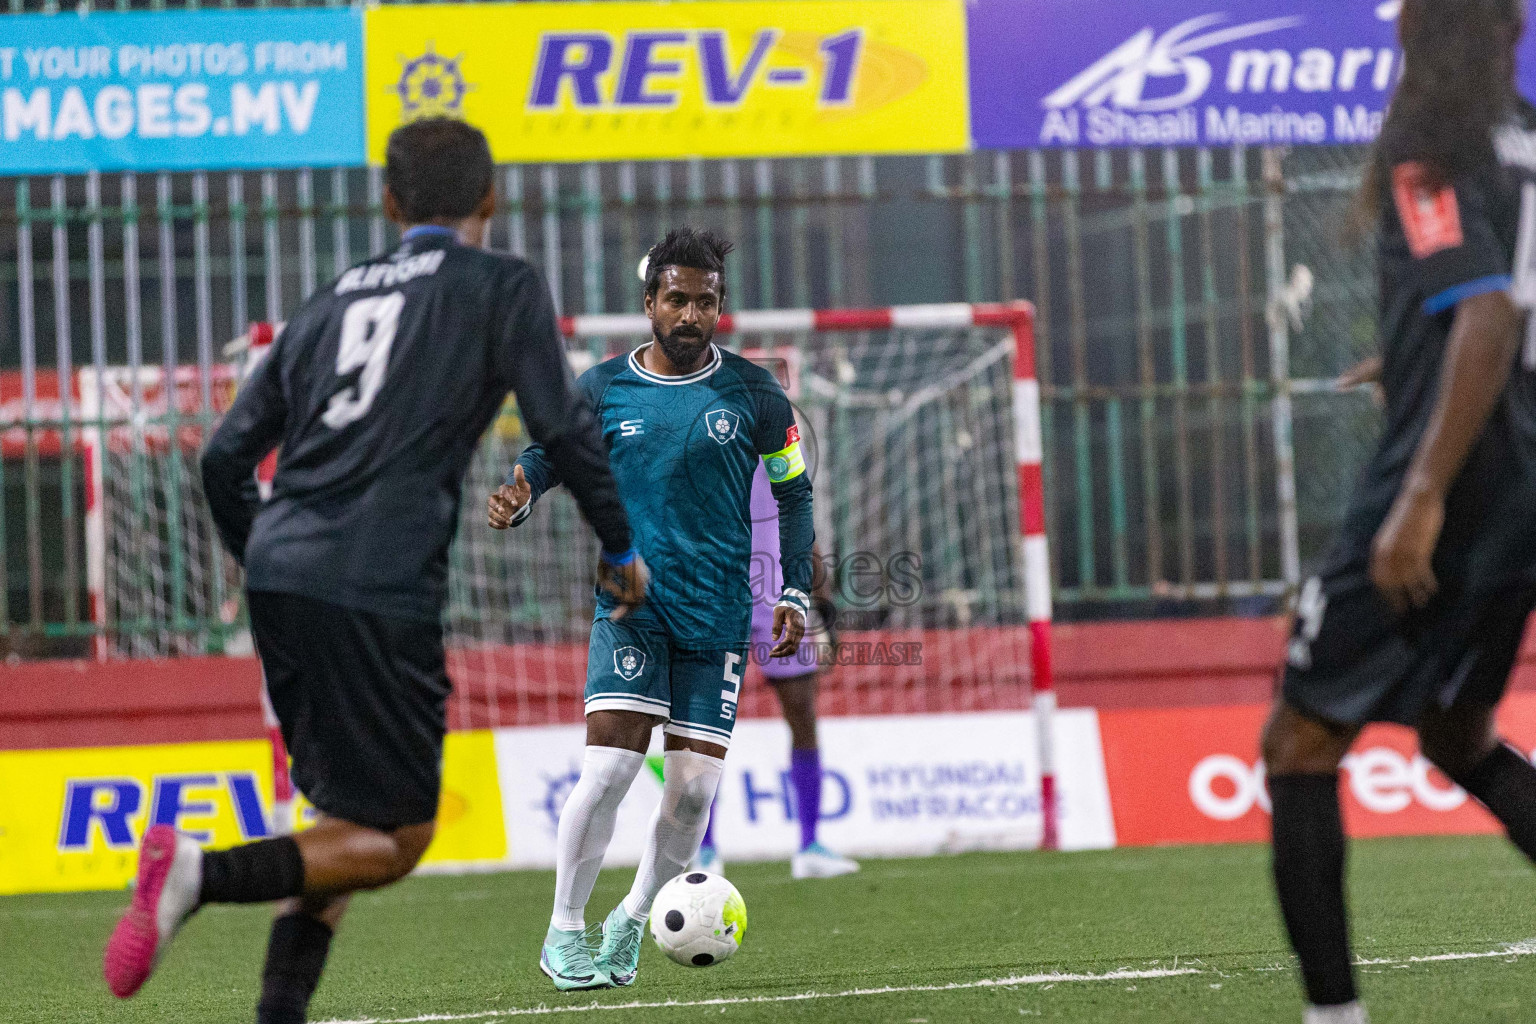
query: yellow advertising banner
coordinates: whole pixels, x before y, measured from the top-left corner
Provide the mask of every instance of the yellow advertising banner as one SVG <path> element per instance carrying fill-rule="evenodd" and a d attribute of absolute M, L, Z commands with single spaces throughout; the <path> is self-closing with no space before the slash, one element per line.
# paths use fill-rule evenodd
<path fill-rule="evenodd" d="M 459 116 L 484 129 L 498 162 L 961 152 L 969 143 L 966 31 L 962 0 L 796 0 L 781 2 L 639 2 L 396 5 L 372 7 L 366 12 L 366 90 L 370 160 L 381 163 L 390 130 L 418 116 Z"/>
<path fill-rule="evenodd" d="M 135 876 L 138 842 L 150 823 L 170 823 L 211 847 L 226 847 L 273 834 L 271 752 L 264 740 L 147 746 L 13 751 L 0 752 L 0 894 L 122 888 Z M 448 734 L 445 748 L 444 783 L 435 839 L 422 865 L 496 863 L 508 858 L 492 733 L 480 731 Z M 294 811 L 300 828 L 314 812 L 306 805 Z"/>

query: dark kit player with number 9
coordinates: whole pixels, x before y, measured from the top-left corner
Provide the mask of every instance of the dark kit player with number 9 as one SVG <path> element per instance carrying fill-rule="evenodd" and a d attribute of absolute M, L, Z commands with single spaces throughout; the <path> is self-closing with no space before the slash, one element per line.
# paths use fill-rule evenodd
<path fill-rule="evenodd" d="M 1496 815 L 1519 850 L 1536 859 L 1536 769 L 1499 739 L 1494 719 L 1536 597 L 1536 358 L 1526 314 L 1536 294 L 1536 112 L 1514 90 L 1515 53 L 1525 17 L 1521 0 L 1405 0 L 1399 28 L 1407 66 L 1373 157 L 1361 201 L 1378 216 L 1385 426 L 1326 566 L 1301 592 L 1283 683 L 1262 740 L 1273 810 L 1273 872 L 1285 925 L 1298 956 L 1308 1001 L 1306 1024 L 1361 1024 L 1368 1019 L 1356 995 L 1343 886 L 1345 851 L 1336 776 L 1342 757 L 1366 722 L 1393 721 L 1416 728 L 1425 756 Z"/>
<path fill-rule="evenodd" d="M 647 583 L 592 410 L 573 387 L 547 286 L 528 263 L 483 249 L 494 202 L 491 153 L 481 132 L 459 121 L 425 118 L 395 130 L 387 148 L 385 210 L 405 230 L 399 248 L 352 268 L 302 306 L 243 388 L 201 459 L 205 491 L 224 545 L 245 567 L 252 629 L 299 788 L 320 813 L 313 827 L 294 835 L 205 854 L 191 838 L 157 824 L 142 839 L 137 891 L 106 949 L 105 977 L 120 998 L 136 992 L 184 920 L 203 903 L 283 901 L 271 931 L 257 1024 L 302 1023 L 349 893 L 390 884 L 414 868 L 434 834 L 448 693 L 442 624 L 448 549 L 458 525 L 462 480 L 478 441 L 511 390 L 530 434 L 550 455 L 603 544 L 601 585 L 620 614 L 639 604 Z M 275 446 L 281 448 L 270 500 L 260 504 L 252 471 Z"/>

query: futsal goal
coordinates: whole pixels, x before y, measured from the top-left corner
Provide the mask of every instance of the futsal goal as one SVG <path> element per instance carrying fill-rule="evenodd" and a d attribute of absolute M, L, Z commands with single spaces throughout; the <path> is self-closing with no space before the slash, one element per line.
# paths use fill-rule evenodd
<path fill-rule="evenodd" d="M 1041 468 L 1040 392 L 1035 376 L 1033 309 L 1028 303 L 901 306 L 868 310 L 746 311 L 721 318 L 717 341 L 775 371 L 793 401 L 815 494 L 817 543 L 831 572 L 841 643 L 823 677 L 823 707 L 832 713 L 864 715 L 1034 709 L 1045 847 L 1056 845 L 1055 759 L 1052 744 L 1051 607 Z M 232 399 L 240 373 L 232 362 L 205 367 L 112 367 L 79 371 L 80 419 L 88 480 L 86 542 L 91 609 L 102 657 L 250 651 L 237 566 L 220 551 L 198 480 L 196 455 Z M 579 721 L 597 546 L 568 495 L 557 490 L 517 530 L 491 531 L 484 502 L 529 440 L 510 399 L 479 445 L 466 480 L 459 532 L 452 550 L 446 618 L 455 728 L 481 728 Z M 649 320 L 639 315 L 592 315 L 562 320 L 576 372 L 649 338 Z M 764 686 L 747 686 L 738 712 L 745 717 L 777 713 Z M 258 359 L 271 330 L 258 324 L 242 362 Z"/>

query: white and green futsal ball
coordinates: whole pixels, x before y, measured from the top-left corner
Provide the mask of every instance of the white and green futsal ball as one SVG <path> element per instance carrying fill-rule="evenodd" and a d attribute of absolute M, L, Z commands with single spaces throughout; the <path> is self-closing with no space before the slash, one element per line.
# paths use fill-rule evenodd
<path fill-rule="evenodd" d="M 670 959 L 683 966 L 708 967 L 730 958 L 740 947 L 747 925 L 747 915 L 743 898 L 735 887 L 723 876 L 692 870 L 676 877 L 662 887 L 653 905 L 649 926 L 656 944 Z"/>

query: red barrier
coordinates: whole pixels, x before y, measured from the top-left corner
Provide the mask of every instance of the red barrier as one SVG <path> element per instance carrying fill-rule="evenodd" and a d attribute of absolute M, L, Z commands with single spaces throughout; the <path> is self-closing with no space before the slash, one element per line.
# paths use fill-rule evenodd
<path fill-rule="evenodd" d="M 1115 724 L 1126 709 L 1149 709 L 1135 729 L 1162 735 L 1189 733 L 1248 740 L 1256 735 L 1258 708 L 1268 701 L 1284 645 L 1285 625 L 1279 619 L 1197 619 L 1087 624 L 1056 624 L 1053 628 L 1056 683 L 1063 706 L 1098 707 L 1106 724 L 1106 756 L 1129 764 L 1142 755 L 1149 772 L 1158 770 L 1157 747 L 1130 747 Z M 0 666 L 0 749 L 13 749 L 252 738 L 264 736 L 259 703 L 260 672 L 253 658 L 187 658 L 158 660 L 33 662 Z M 1028 686 L 975 687 L 941 665 L 847 666 L 836 669 L 825 688 L 820 709 L 825 715 L 1028 707 Z M 515 660 L 520 682 L 488 687 L 473 658 L 458 656 L 466 673 L 450 705 L 453 729 L 533 721 L 536 716 L 518 704 L 518 694 L 552 694 L 556 697 L 536 708 L 538 721 L 578 721 L 586 646 L 573 644 L 561 647 L 525 648 Z M 777 705 L 765 686 L 750 677 L 741 713 L 748 717 L 776 715 Z M 1010 630 L 972 630 L 978 643 L 1012 656 L 1024 648 Z M 1202 720 L 1181 717 L 1180 708 L 1225 708 L 1250 704 L 1247 718 Z M 1536 647 L 1528 637 L 1513 688 L 1536 690 Z M 1160 791 L 1178 791 L 1174 783 L 1163 783 Z M 1025 666 L 1020 666 L 1019 683 L 1027 683 Z"/>
<path fill-rule="evenodd" d="M 250 738 L 263 736 L 259 704 L 260 671 L 253 659 L 187 658 L 162 660 L 38 662 L 0 667 L 0 749 L 11 749 Z M 1273 620 L 1225 619 L 1053 626 L 1055 674 L 1062 705 L 1110 707 L 1252 702 L 1265 700 L 1283 644 L 1283 628 Z M 449 709 L 453 728 L 579 720 L 581 683 L 585 673 L 585 644 L 499 651 L 496 661 L 519 678 L 491 685 L 487 677 L 488 658 L 458 651 L 450 661 L 461 677 Z M 820 710 L 831 715 L 1029 707 L 1028 685 L 978 687 L 946 665 L 929 663 L 915 666 L 845 666 L 837 668 L 825 686 Z M 1027 626 L 970 631 L 979 650 L 997 650 L 997 661 L 1027 649 Z M 777 704 L 752 672 L 740 713 L 748 717 L 777 715 Z M 923 642 L 925 634 L 917 631 L 890 638 Z M 1028 683 L 1027 666 L 1020 664 L 1017 682 Z"/>

